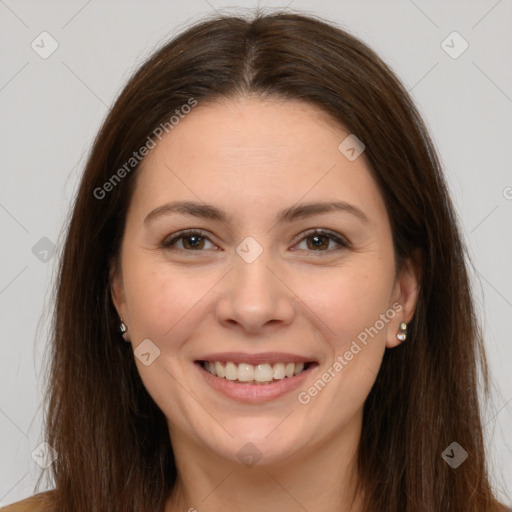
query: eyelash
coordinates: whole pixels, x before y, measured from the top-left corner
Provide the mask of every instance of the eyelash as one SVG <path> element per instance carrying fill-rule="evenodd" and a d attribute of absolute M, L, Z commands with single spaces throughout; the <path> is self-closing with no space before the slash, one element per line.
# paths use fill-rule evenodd
<path fill-rule="evenodd" d="M 185 249 L 176 249 L 172 247 L 178 240 L 193 236 L 197 236 L 207 240 L 213 243 L 206 235 L 206 233 L 201 230 L 195 229 L 190 229 L 179 233 L 170 240 L 164 240 L 161 247 L 168 250 L 179 250 L 183 252 L 204 252 L 204 250 L 197 250 L 197 251 Z M 304 233 L 301 239 L 297 243 L 297 244 L 309 238 L 316 236 L 324 236 L 333 241 L 344 248 L 349 248 L 349 242 L 327 230 L 315 228 Z M 320 253 L 330 253 L 336 251 L 330 250 L 306 250 L 307 252 Z"/>

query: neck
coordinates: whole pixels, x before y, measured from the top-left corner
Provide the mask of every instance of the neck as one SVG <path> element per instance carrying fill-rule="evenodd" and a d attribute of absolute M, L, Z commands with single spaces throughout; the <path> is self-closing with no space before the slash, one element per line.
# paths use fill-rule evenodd
<path fill-rule="evenodd" d="M 356 461 L 361 425 L 359 420 L 355 426 L 345 428 L 344 432 L 332 438 L 278 463 L 248 467 L 238 462 L 219 457 L 215 454 L 205 455 L 205 449 L 185 438 L 179 439 L 179 433 L 173 432 L 173 447 L 179 477 L 175 489 L 166 506 L 165 512 L 201 511 L 206 510 L 213 512 L 238 509 L 250 512 L 265 510 L 303 511 L 342 512 L 358 512 L 362 510 L 360 497 L 355 491 L 358 482 Z"/>

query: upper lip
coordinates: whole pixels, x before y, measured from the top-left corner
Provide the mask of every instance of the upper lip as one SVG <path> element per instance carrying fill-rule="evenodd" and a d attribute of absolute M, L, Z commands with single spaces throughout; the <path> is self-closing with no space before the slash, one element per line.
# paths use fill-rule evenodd
<path fill-rule="evenodd" d="M 254 365 L 268 363 L 272 364 L 280 362 L 287 363 L 298 363 L 317 362 L 312 358 L 289 353 L 279 352 L 268 352 L 252 354 L 241 352 L 220 352 L 222 353 L 208 354 L 197 359 L 198 361 L 221 362 L 232 362 L 236 364 L 244 363 Z"/>

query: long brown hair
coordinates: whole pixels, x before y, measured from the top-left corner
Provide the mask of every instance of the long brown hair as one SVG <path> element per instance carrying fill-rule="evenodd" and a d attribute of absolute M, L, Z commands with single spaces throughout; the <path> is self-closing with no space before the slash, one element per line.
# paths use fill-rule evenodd
<path fill-rule="evenodd" d="M 377 379 L 365 403 L 358 463 L 366 510 L 384 512 L 452 511 L 479 512 L 499 510 L 488 481 L 477 393 L 477 380 L 481 376 L 486 391 L 488 378 L 481 336 L 474 311 L 465 258 L 466 252 L 436 152 L 420 116 L 405 88 L 383 61 L 370 48 L 349 33 L 318 18 L 285 12 L 268 15 L 257 14 L 250 18 L 219 16 L 194 25 L 153 54 L 129 80 L 107 117 L 93 145 L 76 198 L 59 269 L 47 409 L 46 440 L 60 455 L 51 468 L 56 490 L 50 493 L 56 510 L 83 512 L 161 512 L 176 482 L 177 473 L 165 417 L 144 388 L 137 371 L 131 346 L 119 339 L 117 315 L 110 298 L 109 266 L 117 259 L 138 165 L 126 168 L 126 162 L 150 139 L 158 143 L 154 130 L 193 98 L 197 103 L 245 94 L 303 100 L 327 113 L 365 143 L 365 154 L 389 212 L 397 264 L 413 257 L 421 267 L 421 288 L 407 343 L 386 352 Z M 454 440 L 468 453 L 468 459 L 455 470 L 440 456 Z M 120 180 L 112 181 L 112 175 L 125 166 Z"/>

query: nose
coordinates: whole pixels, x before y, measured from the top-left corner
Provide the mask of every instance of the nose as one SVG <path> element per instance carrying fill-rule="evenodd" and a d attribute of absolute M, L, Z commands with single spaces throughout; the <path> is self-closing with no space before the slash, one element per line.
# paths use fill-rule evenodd
<path fill-rule="evenodd" d="M 271 261 L 267 251 L 263 252 L 255 261 L 249 263 L 235 253 L 233 268 L 222 282 L 221 296 L 218 300 L 216 309 L 217 319 L 225 327 L 236 328 L 252 334 L 259 333 L 288 325 L 293 321 L 297 304 L 296 295 L 286 285 L 283 272 L 279 273 L 279 266 Z"/>

